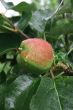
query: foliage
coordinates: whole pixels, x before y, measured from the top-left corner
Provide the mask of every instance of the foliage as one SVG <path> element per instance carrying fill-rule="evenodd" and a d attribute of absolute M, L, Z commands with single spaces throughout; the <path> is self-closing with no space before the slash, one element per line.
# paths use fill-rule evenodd
<path fill-rule="evenodd" d="M 25 3 L 27 2 L 22 2 L 15 6 L 14 5 L 13 3 L 9 2 L 8 3 L 3 0 L 1 1 L 2 3 L 8 11 L 9 10 L 11 9 L 16 11 L 20 14 L 17 16 L 13 16 L 9 18 L 7 17 L 2 13 L 0 15 L 0 110 L 73 110 L 73 13 L 73 0 L 50 0 L 50 5 L 47 0 L 45 0 L 44 4 L 42 7 L 39 0 L 33 0 L 32 4 Z M 30 74 L 26 74 L 24 70 L 17 64 L 16 58 L 19 50 L 18 49 L 22 40 L 33 37 L 32 38 L 34 38 L 34 37 L 38 37 L 48 41 L 51 43 L 54 49 L 54 56 L 55 58 L 52 66 L 48 72 L 43 75 L 38 76 L 34 76 Z"/>

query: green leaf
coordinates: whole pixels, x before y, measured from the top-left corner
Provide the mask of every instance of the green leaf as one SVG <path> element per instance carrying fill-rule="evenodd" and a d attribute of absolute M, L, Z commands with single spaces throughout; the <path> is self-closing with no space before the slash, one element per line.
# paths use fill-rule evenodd
<path fill-rule="evenodd" d="M 21 93 L 21 96 L 20 94 L 16 100 L 15 109 L 16 110 L 30 110 L 30 107 L 29 107 L 32 96 L 34 95 L 36 91 L 38 86 L 39 86 L 40 80 L 38 79 L 34 81 L 33 82 L 30 86 L 30 87 L 25 90 Z"/>
<path fill-rule="evenodd" d="M 42 77 L 41 81 L 36 93 L 33 97 L 31 101 L 30 106 L 31 110 L 61 110 L 61 105 L 60 104 L 58 95 L 56 91 L 54 83 L 52 79 L 46 77 Z"/>
<path fill-rule="evenodd" d="M 6 74 L 10 71 L 11 67 L 11 62 L 6 62 L 6 64 L 3 70 L 5 74 L 6 72 Z"/>
<path fill-rule="evenodd" d="M 71 5 L 72 7 L 71 3 L 71 0 L 64 0 L 64 6 L 67 7 L 71 7 L 72 9 Z"/>
<path fill-rule="evenodd" d="M 40 10 L 37 10 L 39 11 L 35 11 L 33 14 L 29 23 L 31 27 L 32 28 L 38 31 L 38 32 L 42 32 L 40 33 L 44 32 L 45 26 L 47 21 L 46 18 L 48 18 L 48 20 L 51 16 L 52 14 L 53 13 L 48 10 L 42 10 L 44 11 Z"/>
<path fill-rule="evenodd" d="M 0 75 L 1 73 L 3 68 L 5 64 L 6 63 L 1 63 L 0 61 Z"/>
<path fill-rule="evenodd" d="M 42 77 L 41 81 L 36 93 L 32 98 L 30 105 L 31 110 L 72 110 L 73 108 L 73 77 L 60 77 L 56 79 L 52 80 L 51 78 L 43 77 Z"/>
<path fill-rule="evenodd" d="M 5 91 L 4 85 L 0 85 L 0 110 L 5 110 L 5 104 L 4 106 L 5 102 L 5 96 L 4 89 Z"/>
<path fill-rule="evenodd" d="M 59 96 L 60 101 L 62 108 L 62 110 L 72 110 L 73 108 L 73 77 L 71 77 L 67 76 L 69 77 L 61 77 L 55 80 L 56 82 L 56 86 Z"/>
<path fill-rule="evenodd" d="M 2 54 L 11 49 L 18 48 L 20 44 L 21 40 L 21 39 L 17 34 L 11 33 L 3 33 L 1 34 L 0 35 L 0 54 Z"/>
<path fill-rule="evenodd" d="M 30 19 L 32 15 L 32 13 L 30 12 L 23 12 L 21 17 L 17 24 L 17 27 L 22 30 L 24 30 L 27 26 Z"/>
<path fill-rule="evenodd" d="M 7 86 L 6 90 L 6 94 L 5 105 L 6 110 L 14 109 L 18 110 L 22 109 L 23 110 L 24 107 L 27 108 L 28 108 L 29 103 L 31 98 L 34 93 L 35 89 L 37 86 L 37 85 L 36 82 L 33 82 L 33 78 L 30 78 L 32 77 L 25 75 L 21 75 L 23 76 L 19 76 L 18 78 L 15 78 L 17 79 L 13 82 L 8 86 Z M 36 86 L 34 86 L 35 84 Z M 28 109 L 24 109 L 26 110 Z"/>
<path fill-rule="evenodd" d="M 11 23 L 7 17 L 1 14 L 0 15 L 0 33 L 10 32 L 10 31 L 14 29 L 14 27 L 12 23 Z"/>
<path fill-rule="evenodd" d="M 71 22 L 68 20 L 63 19 L 58 21 L 57 21 L 56 25 L 53 25 L 48 33 L 48 35 L 54 38 L 56 38 L 56 35 L 58 37 L 60 35 L 64 34 L 65 35 L 66 34 L 73 33 L 73 27 L 72 29 L 73 25 L 73 22 Z"/>
<path fill-rule="evenodd" d="M 71 0 L 71 4 L 73 8 L 73 0 Z"/>
<path fill-rule="evenodd" d="M 17 5 L 11 8 L 12 9 L 21 13 L 24 11 L 27 12 L 32 11 L 36 9 L 35 5 L 33 3 L 31 4 L 25 3 L 27 2 L 22 2 Z"/>

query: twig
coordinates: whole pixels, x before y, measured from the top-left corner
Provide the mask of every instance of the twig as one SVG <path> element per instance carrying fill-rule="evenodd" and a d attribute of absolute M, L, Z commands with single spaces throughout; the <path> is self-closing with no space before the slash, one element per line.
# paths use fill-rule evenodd
<path fill-rule="evenodd" d="M 62 63 L 59 63 L 53 67 L 50 71 L 52 78 L 55 79 L 55 78 L 60 76 L 64 74 L 64 73 L 68 68 L 68 66 Z M 59 68 L 57 67 L 61 67 L 64 71 L 59 74 L 56 76 L 54 76 L 53 72 L 54 72 L 56 68 Z"/>
<path fill-rule="evenodd" d="M 53 67 L 50 71 L 52 78 L 56 78 L 64 74 L 65 72 L 66 75 L 73 76 L 73 70 L 70 69 L 69 66 L 63 63 L 58 63 L 57 65 Z M 53 76 L 55 75 L 53 74 L 56 68 L 60 68 L 59 67 L 63 69 L 63 71 L 59 74 L 57 76 Z"/>
<path fill-rule="evenodd" d="M 73 50 L 73 48 L 72 48 L 68 51 L 67 55 L 69 55 Z"/>
<path fill-rule="evenodd" d="M 54 80 L 55 77 L 52 70 L 50 70 L 51 75 Z"/>
<path fill-rule="evenodd" d="M 9 30 L 13 32 L 18 33 L 22 36 L 21 37 L 28 39 L 30 37 L 28 36 L 21 30 L 17 27 L 15 27 L 13 23 L 3 14 L 1 14 L 4 19 L 13 27 L 11 28 L 6 26 L 2 26 Z"/>
<path fill-rule="evenodd" d="M 7 29 L 13 32 L 18 33 L 22 36 L 21 37 L 25 38 L 24 37 L 27 39 L 30 37 L 28 36 L 21 30 L 19 28 L 14 26 L 13 22 L 8 19 L 4 14 L 1 14 L 4 19 L 10 24 L 12 28 L 5 27 L 7 28 Z M 3 1 L 1 0 L 1 2 L 3 5 L 5 4 L 3 4 L 4 0 Z M 4 7 L 6 8 L 5 5 Z"/>
<path fill-rule="evenodd" d="M 61 1 L 55 12 L 49 17 L 45 18 L 45 20 L 49 20 L 50 19 L 54 16 L 55 16 L 56 12 L 57 13 L 64 1 L 65 0 L 61 0 Z"/>
<path fill-rule="evenodd" d="M 55 79 L 63 75 L 65 73 L 63 72 L 62 72 L 56 76 L 55 75 Z"/>
<path fill-rule="evenodd" d="M 18 33 L 27 39 L 29 38 L 31 38 L 24 33 L 24 32 L 19 29 L 15 28 L 17 29 L 17 33 Z"/>

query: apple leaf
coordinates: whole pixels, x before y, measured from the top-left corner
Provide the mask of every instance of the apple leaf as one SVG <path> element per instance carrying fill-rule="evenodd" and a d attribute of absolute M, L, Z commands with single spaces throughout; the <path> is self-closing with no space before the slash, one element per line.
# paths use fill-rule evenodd
<path fill-rule="evenodd" d="M 32 98 L 30 105 L 31 110 L 72 110 L 73 108 L 73 77 L 59 77 L 58 79 L 52 80 L 51 78 L 43 77 L 42 77 L 41 81 L 36 93 Z"/>
<path fill-rule="evenodd" d="M 20 44 L 21 40 L 21 39 L 17 34 L 11 33 L 1 33 L 0 36 L 0 54 L 2 54 L 11 49 L 18 48 Z"/>
<path fill-rule="evenodd" d="M 38 31 L 39 32 L 44 32 L 45 26 L 47 22 L 46 18 L 50 19 L 51 16 L 53 12 L 50 12 L 50 11 L 46 9 L 46 10 L 41 11 L 43 10 L 38 10 L 33 13 L 31 19 L 29 23 L 32 29 L 34 29 Z"/>
<path fill-rule="evenodd" d="M 24 2 L 22 2 L 20 3 L 15 6 L 14 6 L 10 8 L 21 13 L 24 11 L 27 11 L 25 12 L 29 11 L 28 12 L 34 10 L 36 9 L 35 5 L 33 3 L 31 4 Z"/>
<path fill-rule="evenodd" d="M 15 78 L 17 79 L 13 82 L 8 86 L 7 86 L 6 90 L 6 94 L 5 103 L 6 107 L 5 105 L 6 110 L 10 110 L 10 109 L 15 107 L 14 103 L 16 99 L 21 93 L 23 91 L 27 89 L 25 88 L 27 88 L 31 85 L 32 81 L 32 79 L 31 79 L 25 75 L 21 75 L 23 76 L 19 76 L 18 78 Z"/>

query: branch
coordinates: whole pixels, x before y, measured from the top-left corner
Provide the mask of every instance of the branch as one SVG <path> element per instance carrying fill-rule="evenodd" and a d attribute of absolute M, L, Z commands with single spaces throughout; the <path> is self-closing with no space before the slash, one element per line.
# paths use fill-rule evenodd
<path fill-rule="evenodd" d="M 22 37 L 27 39 L 31 37 L 28 36 L 21 30 L 17 27 L 15 27 L 13 23 L 12 24 L 12 20 L 11 22 L 4 14 L 1 14 L 4 19 L 10 24 L 12 28 L 4 26 L 2 26 L 9 30 L 15 33 L 19 33 L 21 36 Z"/>
<path fill-rule="evenodd" d="M 17 33 L 18 33 L 27 39 L 29 38 L 31 38 L 24 33 L 24 32 L 19 29 L 15 28 L 17 29 Z"/>
<path fill-rule="evenodd" d="M 54 78 L 56 78 L 64 74 L 68 76 L 73 76 L 73 70 L 69 67 L 70 66 L 63 63 L 58 63 L 58 64 L 54 66 L 51 70 L 51 76 Z M 54 73 L 57 68 L 61 68 L 62 70 L 62 72 L 56 76 L 54 76 Z"/>

